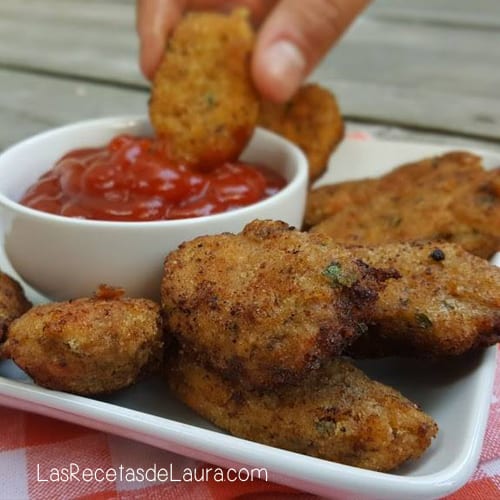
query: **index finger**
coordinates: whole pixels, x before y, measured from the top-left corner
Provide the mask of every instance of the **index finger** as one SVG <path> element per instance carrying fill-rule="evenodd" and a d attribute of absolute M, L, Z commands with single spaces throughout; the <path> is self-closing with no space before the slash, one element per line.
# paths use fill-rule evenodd
<path fill-rule="evenodd" d="M 186 5 L 186 0 L 137 0 L 136 9 L 136 27 L 140 41 L 140 66 L 143 73 L 148 79 L 152 78 L 164 52 L 166 43 L 167 37 L 179 20 L 183 12 Z"/>

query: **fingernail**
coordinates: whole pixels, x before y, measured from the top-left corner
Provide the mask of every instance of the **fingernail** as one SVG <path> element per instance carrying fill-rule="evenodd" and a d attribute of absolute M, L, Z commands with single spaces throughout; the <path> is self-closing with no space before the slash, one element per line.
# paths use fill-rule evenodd
<path fill-rule="evenodd" d="M 290 98 L 300 85 L 305 75 L 306 67 L 306 61 L 302 53 L 295 44 L 284 40 L 273 43 L 264 53 L 264 63 L 268 71 L 268 75 L 275 80 L 277 86 L 279 85 L 281 95 L 286 99 Z"/>

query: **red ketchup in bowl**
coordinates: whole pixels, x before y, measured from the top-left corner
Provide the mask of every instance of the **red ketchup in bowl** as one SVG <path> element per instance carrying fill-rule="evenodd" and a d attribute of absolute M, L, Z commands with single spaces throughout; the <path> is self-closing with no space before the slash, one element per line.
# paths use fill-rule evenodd
<path fill-rule="evenodd" d="M 95 220 L 118 221 L 145 221 L 177 219 L 204 216 L 228 211 L 253 204 L 277 193 L 286 183 L 284 179 L 267 167 L 239 162 L 224 163 L 208 171 L 200 170 L 184 165 L 175 163 L 168 159 L 165 144 L 156 139 L 120 135 L 111 140 L 106 146 L 73 150 L 62 157 L 51 170 L 42 175 L 37 182 L 28 189 L 20 201 L 23 205 L 42 211 L 65 216 Z"/>

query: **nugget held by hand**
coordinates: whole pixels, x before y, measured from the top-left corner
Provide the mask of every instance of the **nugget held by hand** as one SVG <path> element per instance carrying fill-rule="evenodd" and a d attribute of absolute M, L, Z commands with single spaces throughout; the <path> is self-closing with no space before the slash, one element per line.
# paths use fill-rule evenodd
<path fill-rule="evenodd" d="M 272 391 L 262 392 L 251 391 L 240 385 L 236 385 L 225 380 L 217 374 L 181 354 L 169 363 L 168 381 L 173 392 L 184 402 L 202 416 L 235 436 L 300 453 L 349 465 L 380 471 L 392 470 L 408 460 L 418 458 L 426 450 L 437 433 L 437 426 L 433 419 L 395 390 L 370 379 L 346 360 L 339 358 L 333 360 L 317 371 L 313 371 L 297 386 L 282 386 Z"/>
<path fill-rule="evenodd" d="M 379 299 L 374 308 L 373 322 L 366 333 L 348 349 L 350 353 L 359 356 L 403 355 L 433 357 L 460 355 L 470 350 L 489 346 L 500 341 L 500 269 L 484 260 L 470 254 L 455 244 L 429 242 L 425 243 L 413 243 L 391 244 L 370 248 L 361 247 L 352 249 L 355 255 L 369 264 L 378 267 L 394 267 L 401 275 L 401 279 L 389 281 L 379 295 Z"/>
<path fill-rule="evenodd" d="M 200 237 L 184 244 L 166 258 L 162 286 L 162 303 L 166 326 L 183 347 L 231 379 L 243 379 L 251 386 L 268 386 L 296 380 L 309 370 L 318 368 L 323 361 L 339 353 L 356 338 L 364 328 L 363 321 L 370 319 L 370 311 L 384 280 L 396 274 L 369 267 L 347 250 L 332 243 L 328 237 L 298 232 L 283 222 L 255 221 L 246 226 L 242 233 Z"/>
<path fill-rule="evenodd" d="M 83 298 L 67 302 L 46 304 L 34 307 L 11 324 L 4 348 L 6 354 L 38 384 L 47 388 L 85 395 L 107 393 L 132 385 L 141 376 L 158 368 L 163 355 L 163 338 L 158 305 L 149 300 L 114 297 L 106 288 L 102 297 Z"/>
<path fill-rule="evenodd" d="M 173 159 L 200 167 L 210 167 L 228 161 L 236 160 L 253 134 L 259 110 L 259 97 L 253 85 L 250 70 L 250 59 L 255 37 L 244 10 L 238 8 L 230 15 L 206 12 L 188 14 L 179 24 L 168 42 L 166 53 L 154 78 L 149 110 L 152 124 L 158 136 L 165 139 L 170 155 Z"/>

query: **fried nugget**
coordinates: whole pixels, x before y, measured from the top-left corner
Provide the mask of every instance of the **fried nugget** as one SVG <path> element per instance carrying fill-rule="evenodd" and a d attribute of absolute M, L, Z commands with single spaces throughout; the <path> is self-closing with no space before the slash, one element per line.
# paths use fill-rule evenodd
<path fill-rule="evenodd" d="M 393 242 L 405 242 L 419 240 L 455 242 L 468 251 L 483 258 L 488 258 L 496 252 L 499 246 L 499 238 L 490 232 L 483 232 L 473 225 L 459 220 L 446 204 L 443 205 L 445 195 L 440 196 L 432 190 L 408 195 L 395 195 L 374 199 L 364 207 L 358 206 L 350 206 L 313 227 L 310 231 L 327 234 L 338 243 L 350 245 L 380 245 Z"/>
<path fill-rule="evenodd" d="M 8 328 L 12 321 L 20 316 L 28 310 L 32 304 L 28 301 L 20 284 L 10 276 L 0 271 L 0 344 L 4 341 L 8 330 Z"/>
<path fill-rule="evenodd" d="M 247 18 L 247 11 L 238 8 L 230 15 L 206 12 L 190 13 L 179 23 L 168 43 L 165 55 L 154 78 L 149 110 L 150 118 L 157 135 L 165 139 L 171 158 L 200 167 L 210 167 L 228 161 L 236 160 L 251 137 L 257 122 L 260 100 L 252 82 L 250 71 L 250 58 L 255 36 Z"/>
<path fill-rule="evenodd" d="M 452 151 L 439 156 L 432 157 L 403 165 L 385 174 L 382 178 L 383 189 L 395 192 L 402 190 L 411 191 L 419 187 L 431 188 L 441 191 L 452 191 L 472 181 L 479 175 L 484 173 L 481 157 L 466 151 Z"/>
<path fill-rule="evenodd" d="M 405 164 L 396 168 L 379 178 L 373 178 L 344 182 L 336 184 L 322 186 L 313 190 L 309 194 L 305 217 L 305 227 L 311 227 L 351 206 L 367 208 L 373 200 L 380 198 L 393 197 L 403 198 L 421 191 L 425 194 L 433 193 L 437 196 L 441 193 L 457 193 L 484 173 L 481 158 L 471 153 L 460 151 L 454 151 L 443 155 Z"/>
<path fill-rule="evenodd" d="M 385 289 L 380 292 L 375 308 L 373 323 L 369 325 L 368 331 L 349 348 L 349 353 L 359 356 L 403 355 L 433 357 L 459 355 L 471 350 L 485 347 L 500 341 L 500 269 L 480 258 L 469 254 L 456 244 L 428 242 L 393 244 L 370 248 L 360 247 L 352 250 L 359 258 L 373 266 L 392 267 L 398 270 L 402 278 L 389 281 Z"/>
<path fill-rule="evenodd" d="M 380 471 L 392 470 L 408 460 L 418 458 L 428 448 L 438 429 L 433 419 L 395 390 L 371 380 L 349 362 L 341 358 L 332 360 L 318 371 L 312 372 L 303 380 L 300 386 L 283 386 L 273 391 L 257 392 L 229 383 L 217 374 L 181 354 L 171 361 L 168 376 L 170 388 L 185 403 L 205 418 L 235 436 L 300 453 L 353 466 Z"/>
<path fill-rule="evenodd" d="M 322 361 L 339 353 L 358 336 L 385 279 L 396 276 L 393 272 L 373 269 L 353 257 L 349 251 L 334 244 L 326 237 L 298 232 L 283 222 L 255 221 L 246 226 L 242 233 L 200 237 L 182 245 L 166 257 L 162 285 L 162 304 L 166 326 L 184 348 L 205 361 L 230 379 L 243 379 L 253 386 L 268 386 L 295 380 L 308 370 L 319 367 Z"/>
<path fill-rule="evenodd" d="M 93 395 L 115 391 L 133 384 L 142 376 L 158 368 L 163 355 L 163 336 L 158 305 L 151 301 L 143 299 L 118 298 L 106 292 L 101 296 L 35 306 L 11 324 L 4 347 L 5 353 L 38 384 L 47 388 L 85 395 Z"/>
<path fill-rule="evenodd" d="M 451 153 L 436 159 L 434 164 L 428 159 L 416 165 L 417 169 L 421 166 L 421 177 L 410 175 L 408 179 L 399 172 L 366 185 L 365 198 L 356 197 L 356 189 L 363 189 L 364 183 L 343 187 L 348 194 L 343 197 L 350 200 L 350 204 L 345 203 L 338 211 L 314 226 L 311 230 L 329 235 L 339 243 L 350 244 L 372 245 L 419 240 L 443 240 L 459 244 L 468 251 L 483 258 L 490 258 L 500 247 L 500 203 L 493 196 L 481 197 L 482 190 L 492 186 L 500 171 L 484 171 L 474 156 L 460 153 Z M 335 210 L 335 203 L 339 206 L 340 194 L 331 188 L 332 197 L 325 191 L 319 196 L 311 196 L 308 207 L 316 207 L 309 218 L 316 220 L 328 210 Z"/>
<path fill-rule="evenodd" d="M 334 95 L 329 91 L 316 84 L 308 84 L 301 87 L 292 99 L 284 104 L 277 104 L 266 101 L 262 103 L 259 118 L 259 125 L 283 136 L 293 142 L 303 150 L 309 162 L 309 178 L 311 183 L 320 177 L 327 168 L 329 157 L 344 136 L 344 124 Z"/>
<path fill-rule="evenodd" d="M 455 196 L 450 206 L 450 209 L 458 220 L 475 228 L 482 233 L 488 234 L 497 239 L 498 243 L 497 250 L 500 250 L 500 168 L 495 168 L 475 178 L 473 182 L 467 185 L 466 189 L 462 190 L 459 196 Z"/>
<path fill-rule="evenodd" d="M 347 181 L 336 184 L 326 185 L 315 189 L 309 192 L 308 196 L 304 221 L 304 228 L 308 229 L 318 224 L 329 217 L 351 206 L 359 206 L 370 202 L 374 196 L 378 195 L 380 183 L 377 179 L 362 179 L 364 180 Z"/>

